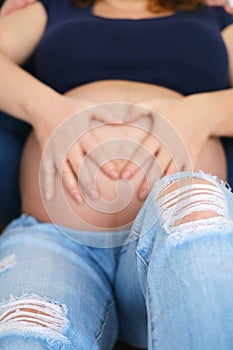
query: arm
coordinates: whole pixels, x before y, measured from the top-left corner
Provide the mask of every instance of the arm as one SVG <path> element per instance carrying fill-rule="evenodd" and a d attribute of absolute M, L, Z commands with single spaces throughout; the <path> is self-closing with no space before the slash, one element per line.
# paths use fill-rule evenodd
<path fill-rule="evenodd" d="M 200 112 L 206 116 L 206 120 L 212 125 L 211 136 L 215 136 L 219 137 L 224 136 L 233 136 L 233 74 L 233 24 L 224 29 L 222 33 L 227 49 L 228 53 L 229 61 L 229 75 L 230 87 L 229 89 L 213 92 L 206 93 L 202 93 L 193 95 L 186 98 L 190 100 L 190 104 L 194 106 L 198 106 Z"/>
<path fill-rule="evenodd" d="M 5 0 L 0 11 L 0 16 L 4 16 L 13 11 L 17 9 L 22 8 L 37 1 L 38 0 Z M 233 14 L 233 0 L 206 0 L 206 4 L 210 6 L 223 6 L 226 12 L 230 13 L 228 14 Z"/>
<path fill-rule="evenodd" d="M 184 170 L 192 170 L 196 165 L 203 149 L 209 139 L 214 137 L 229 136 L 233 136 L 233 88 L 212 92 L 201 93 L 191 95 L 174 100 L 163 100 L 159 104 L 152 100 L 138 104 L 149 109 L 151 111 L 155 111 L 151 115 L 153 122 L 151 134 L 142 145 L 147 149 L 147 152 L 141 152 L 142 147 L 135 153 L 130 162 L 126 165 L 121 174 L 122 179 L 130 179 L 137 171 L 138 167 L 143 168 L 147 176 L 146 181 L 143 182 L 139 191 L 139 198 L 145 199 L 148 192 L 147 181 L 150 188 L 155 180 L 160 176 Z M 222 34 L 227 48 L 229 59 L 229 80 L 233 86 L 233 25 L 230 25 L 224 29 Z M 156 165 L 147 171 L 144 167 L 145 153 L 150 154 L 151 164 L 160 164 L 161 169 L 160 172 L 156 171 Z M 131 122 L 138 119 L 146 111 L 135 110 L 127 121 Z M 155 114 L 159 111 L 159 115 Z M 140 193 L 143 193 L 142 198 Z"/>
<path fill-rule="evenodd" d="M 42 164 L 45 174 L 45 191 L 47 195 L 47 199 L 52 199 L 54 192 L 54 179 L 55 171 L 58 171 L 64 182 L 65 187 L 76 202 L 80 203 L 81 195 L 77 180 L 77 175 L 82 162 L 83 156 L 96 143 L 89 136 L 89 141 L 84 144 L 79 143 L 79 140 L 72 145 L 71 138 L 72 130 L 69 123 L 63 127 L 64 133 L 60 133 L 59 140 L 57 136 L 50 138 L 56 128 L 72 115 L 85 108 L 90 107 L 91 104 L 86 101 L 78 101 L 66 96 L 60 94 L 25 71 L 20 66 L 32 53 L 35 49 L 43 35 L 47 21 L 47 14 L 42 4 L 38 2 L 23 9 L 14 12 L 0 19 L 0 88 L 1 92 L 0 97 L 0 109 L 18 118 L 28 122 L 33 126 L 41 151 L 44 150 L 45 146 L 50 139 Z M 94 180 L 87 176 L 82 181 L 82 185 L 87 193 L 93 193 Z M 115 177 L 112 171 L 115 170 L 115 166 L 109 163 L 101 169 L 111 177 Z M 77 129 L 83 129 L 84 120 L 80 125 L 79 119 Z M 61 155 L 67 154 L 64 161 L 61 166 Z M 65 146 L 70 140 L 69 147 L 65 149 Z M 96 163 L 102 159 L 95 159 Z"/>
<path fill-rule="evenodd" d="M 31 75 L 19 67 L 32 53 L 42 37 L 47 21 L 47 15 L 43 6 L 40 2 L 21 10 L 13 13 L 5 17 L 0 19 L 0 88 L 1 92 L 0 97 L 0 109 L 18 118 L 31 123 L 35 128 L 41 121 L 41 116 L 46 115 L 46 119 L 50 112 L 46 101 L 49 101 L 50 105 L 55 105 L 60 95 L 46 85 L 42 83 Z M 40 111 L 40 120 L 37 119 L 38 111 Z"/>
<path fill-rule="evenodd" d="M 233 4 L 232 0 L 206 0 L 206 4 L 210 6 L 223 6 L 226 12 L 230 13 L 228 14 L 233 14 Z"/>

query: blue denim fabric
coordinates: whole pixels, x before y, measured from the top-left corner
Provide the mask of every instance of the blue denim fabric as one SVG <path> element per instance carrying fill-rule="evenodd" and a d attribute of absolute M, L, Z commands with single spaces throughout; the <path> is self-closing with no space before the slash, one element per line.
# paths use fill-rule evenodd
<path fill-rule="evenodd" d="M 6 223 L 20 215 L 20 205 L 19 182 L 19 170 L 20 158 L 24 143 L 31 127 L 27 124 L 4 114 L 0 112 L 0 199 L 0 227 L 4 226 Z"/>
<path fill-rule="evenodd" d="M 233 138 L 228 137 L 224 137 L 220 139 L 224 148 L 226 158 L 227 166 L 227 180 L 231 188 L 233 188 Z"/>
<path fill-rule="evenodd" d="M 111 247 L 111 233 L 109 248 L 98 248 L 79 243 L 78 238 L 82 236 L 83 232 L 76 231 L 76 241 L 69 238 L 70 230 L 46 223 L 41 223 L 27 214 L 14 221 L 7 227 L 0 241 L 0 350 L 61 350 L 112 349 L 117 338 L 135 346 L 152 350 L 231 350 L 233 342 L 232 326 L 233 322 L 233 195 L 225 186 L 214 178 L 199 172 L 194 176 L 212 182 L 219 192 L 213 203 L 220 207 L 219 195 L 222 199 L 222 215 L 170 227 L 165 224 L 158 198 L 162 188 L 192 174 L 181 173 L 172 175 L 157 181 L 129 231 L 119 232 L 124 238 L 124 245 Z M 208 197 L 205 189 L 199 198 L 200 203 Z M 106 233 L 95 233 L 102 236 Z M 165 221 L 171 219 L 165 216 Z"/>

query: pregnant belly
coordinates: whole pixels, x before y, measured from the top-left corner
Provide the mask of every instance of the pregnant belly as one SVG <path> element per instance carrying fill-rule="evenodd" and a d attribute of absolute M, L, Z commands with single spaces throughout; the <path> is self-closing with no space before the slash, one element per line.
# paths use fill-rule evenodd
<path fill-rule="evenodd" d="M 113 181 L 101 172 L 98 172 L 97 178 L 98 186 L 100 189 L 100 198 L 94 201 L 88 200 L 79 205 L 71 199 L 60 182 L 58 175 L 56 178 L 56 194 L 52 201 L 47 202 L 42 200 L 39 185 L 39 169 L 41 156 L 37 142 L 33 132 L 26 143 L 22 158 L 21 167 L 21 182 L 22 208 L 23 212 L 33 215 L 39 220 L 45 222 L 53 222 L 60 225 L 78 230 L 95 231 L 124 228 L 131 226 L 132 222 L 143 203 L 137 197 L 137 190 L 141 180 L 143 179 L 143 173 L 139 171 L 135 177 L 130 181 Z M 160 101 L 167 98 L 180 98 L 180 95 L 170 90 L 149 84 L 121 81 L 104 81 L 87 84 L 72 90 L 68 94 L 79 98 L 88 99 L 97 104 L 111 102 L 119 102 L 134 103 L 141 102 L 152 99 Z M 214 173 L 224 179 L 225 173 L 225 160 L 223 150 L 218 139 L 210 139 L 202 153 L 202 157 L 197 167 L 205 171 Z M 131 132 L 128 126 L 122 126 L 118 127 L 110 126 L 104 126 L 101 130 L 101 142 L 119 138 L 123 139 Z M 131 154 L 126 155 L 125 145 L 121 143 L 117 150 L 117 164 L 120 170 L 126 162 L 123 158 L 129 159 Z"/>

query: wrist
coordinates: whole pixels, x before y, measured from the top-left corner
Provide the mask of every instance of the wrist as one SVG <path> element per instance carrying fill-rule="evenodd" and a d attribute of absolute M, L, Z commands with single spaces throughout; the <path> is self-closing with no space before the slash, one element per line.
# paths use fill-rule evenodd
<path fill-rule="evenodd" d="M 205 128 L 207 132 L 209 137 L 214 136 L 216 136 L 216 131 L 218 127 L 219 119 L 219 114 L 215 112 L 217 111 L 215 109 L 215 105 L 213 101 L 213 93 L 207 93 L 201 93 L 190 95 L 186 97 L 188 104 L 190 104 L 191 108 L 193 112 L 190 117 L 195 118 L 195 119 L 200 126 L 200 128 L 204 127 Z"/>
<path fill-rule="evenodd" d="M 24 111 L 27 119 L 34 129 L 40 129 L 42 125 L 46 125 L 49 121 L 51 122 L 54 118 L 54 114 L 59 111 L 60 100 L 62 96 L 52 89 L 48 87 L 43 93 L 35 93 L 32 98 L 28 99 L 28 100 L 24 107 Z"/>
<path fill-rule="evenodd" d="M 62 124 L 80 110 L 87 107 L 87 102 L 82 100 L 78 100 L 73 98 L 66 95 L 62 95 L 52 91 L 51 94 L 48 94 L 42 98 L 35 104 L 32 103 L 32 109 L 30 109 L 30 112 L 33 117 L 31 117 L 33 127 L 38 140 L 41 145 L 44 145 L 53 132 Z M 90 104 L 88 102 L 88 107 Z"/>

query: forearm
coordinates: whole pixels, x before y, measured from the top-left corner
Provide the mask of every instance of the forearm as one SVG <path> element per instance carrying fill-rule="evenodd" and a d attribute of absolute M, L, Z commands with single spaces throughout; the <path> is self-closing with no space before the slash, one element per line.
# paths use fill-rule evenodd
<path fill-rule="evenodd" d="M 41 82 L 9 59 L 4 53 L 0 51 L 0 92 L 1 90 L 0 99 L 0 109 L 7 113 L 12 115 L 20 119 L 28 122 L 34 126 L 38 123 L 38 116 L 48 115 L 55 105 L 60 95 L 55 91 Z"/>
<path fill-rule="evenodd" d="M 219 137 L 224 136 L 233 136 L 233 87 L 228 89 L 191 95 L 187 97 L 191 102 L 197 112 L 201 114 L 206 120 L 211 130 L 211 136 L 215 136 Z"/>

